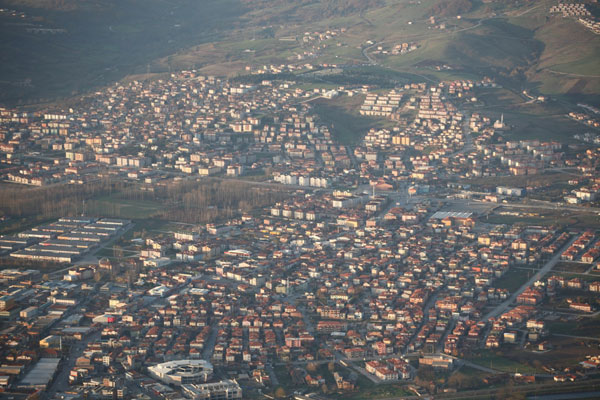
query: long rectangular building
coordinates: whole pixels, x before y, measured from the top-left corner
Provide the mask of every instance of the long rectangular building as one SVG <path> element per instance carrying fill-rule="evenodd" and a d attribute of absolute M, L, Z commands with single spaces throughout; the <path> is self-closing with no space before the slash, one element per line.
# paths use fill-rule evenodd
<path fill-rule="evenodd" d="M 70 263 L 79 258 L 92 249 L 116 235 L 131 224 L 130 220 L 79 218 L 73 218 L 65 217 L 54 223 L 42 225 L 20 233 L 17 238 L 8 239 L 4 242 L 0 241 L 0 249 L 5 248 L 11 252 L 12 257 L 32 260 L 62 263 Z M 30 247 L 25 248 L 24 242 Z"/>
<path fill-rule="evenodd" d="M 242 390 L 239 384 L 234 380 L 224 380 L 214 383 L 196 384 L 182 385 L 182 390 L 185 396 L 194 400 L 221 400 L 242 399 Z"/>

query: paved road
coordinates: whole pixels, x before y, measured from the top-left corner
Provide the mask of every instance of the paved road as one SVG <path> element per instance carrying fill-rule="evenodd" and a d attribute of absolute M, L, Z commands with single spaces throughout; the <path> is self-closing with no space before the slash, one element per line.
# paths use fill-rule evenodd
<path fill-rule="evenodd" d="M 560 334 L 552 333 L 552 336 L 557 336 L 561 337 L 574 338 L 578 339 L 589 340 L 600 341 L 600 339 L 599 337 L 595 337 L 577 336 L 572 335 Z"/>
<path fill-rule="evenodd" d="M 375 46 L 379 44 L 382 44 L 383 42 L 379 43 L 374 43 L 371 45 L 362 49 L 362 53 L 364 57 L 368 59 L 369 64 L 373 65 L 377 65 L 377 64 L 376 60 L 371 57 L 368 53 L 368 50 Z"/>
<path fill-rule="evenodd" d="M 275 372 L 272 365 L 271 364 L 267 364 L 267 371 L 269 375 L 271 383 L 271 386 L 275 387 L 279 386 L 279 382 Z"/>
<path fill-rule="evenodd" d="M 490 368 L 482 366 L 478 364 L 473 363 L 469 361 L 464 360 L 460 360 L 459 362 L 466 366 L 492 374 L 498 374 L 503 372 L 501 371 L 500 371 Z"/>
<path fill-rule="evenodd" d="M 499 305 L 482 318 L 487 321 L 494 316 L 494 318 L 503 313 L 509 308 L 511 304 L 515 302 L 516 298 L 535 282 L 541 278 L 553 268 L 560 259 L 560 255 L 563 253 L 564 249 L 568 248 L 579 236 L 573 238 L 558 251 L 541 269 L 526 282 L 505 301 Z"/>
<path fill-rule="evenodd" d="M 60 369 L 51 386 L 45 394 L 46 398 L 52 398 L 56 393 L 65 391 L 69 389 L 69 385 L 68 380 L 70 371 L 75 365 L 77 358 L 81 356 L 89 343 L 100 339 L 101 333 L 102 332 L 98 331 L 89 335 L 80 342 L 74 342 L 71 347 L 68 357 L 61 363 Z"/>
<path fill-rule="evenodd" d="M 202 358 L 209 361 L 211 360 L 216 342 L 217 337 L 219 328 L 217 327 L 219 326 L 212 326 L 211 331 L 209 338 L 206 342 L 204 348 L 202 352 Z"/>
<path fill-rule="evenodd" d="M 437 301 L 438 295 L 437 293 L 433 293 L 428 300 L 423 309 L 423 318 L 421 323 L 415 331 L 410 339 L 407 343 L 404 351 L 406 356 L 406 351 L 418 336 L 418 332 L 419 333 L 423 326 L 429 322 L 429 313 L 430 309 L 434 306 L 436 301 Z"/>

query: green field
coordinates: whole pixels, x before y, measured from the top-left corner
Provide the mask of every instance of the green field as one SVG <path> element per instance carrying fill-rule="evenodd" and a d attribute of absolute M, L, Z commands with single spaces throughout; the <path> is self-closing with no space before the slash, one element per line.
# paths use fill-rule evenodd
<path fill-rule="evenodd" d="M 567 272 L 578 273 L 583 273 L 593 265 L 590 264 L 570 262 L 559 262 L 554 266 L 553 271 Z"/>
<path fill-rule="evenodd" d="M 116 259 L 115 254 L 113 247 L 106 247 L 108 248 L 103 248 L 96 253 L 95 256 L 99 258 L 105 257 L 111 259 Z M 122 249 L 123 253 L 123 257 L 126 258 L 138 255 L 140 253 L 137 251 L 130 250 L 124 249 Z"/>
<path fill-rule="evenodd" d="M 477 350 L 474 354 L 464 358 L 476 364 L 504 372 L 515 373 L 515 372 L 526 373 L 542 372 L 537 368 L 525 363 L 525 359 L 517 361 L 517 360 L 504 356 L 501 352 L 497 351 L 495 352 L 487 349 Z"/>
<path fill-rule="evenodd" d="M 287 367 L 282 367 L 278 368 L 275 368 L 274 370 L 278 380 L 280 386 L 287 389 L 295 387 Z"/>
<path fill-rule="evenodd" d="M 342 96 L 332 100 L 320 99 L 311 103 L 315 112 L 323 122 L 329 126 L 333 135 L 338 142 L 348 145 L 353 145 L 358 143 L 366 134 L 370 128 L 383 128 L 389 126 L 390 122 L 384 119 L 368 117 L 358 115 L 358 109 L 364 100 L 364 96 L 356 96 L 352 97 Z"/>
<path fill-rule="evenodd" d="M 511 128 L 504 132 L 503 136 L 510 140 L 516 139 L 521 140 L 533 139 L 548 140 L 555 140 L 563 142 L 574 142 L 573 135 L 588 131 L 587 127 L 570 119 L 566 115 L 572 109 L 561 102 L 551 100 L 545 103 L 530 103 L 528 98 L 515 91 L 504 88 L 499 89 L 482 89 L 475 92 L 479 102 L 477 106 L 468 105 L 464 107 L 473 112 L 481 112 L 493 119 L 500 119 L 500 115 L 504 115 L 504 121 Z"/>
<path fill-rule="evenodd" d="M 580 317 L 576 322 L 563 320 L 549 321 L 547 323 L 548 328 L 551 333 L 587 337 L 596 337 L 600 338 L 600 319 L 597 315 L 596 317 Z"/>
<path fill-rule="evenodd" d="M 529 208 L 525 209 L 511 208 L 501 208 L 484 220 L 485 222 L 497 224 L 505 224 L 509 225 L 518 224 L 525 225 L 529 224 L 558 227 L 568 227 L 578 229 L 594 229 L 598 227 L 600 223 L 600 216 L 595 213 L 587 212 L 585 210 L 579 211 L 563 211 L 559 209 L 554 210 L 550 209 L 535 209 Z M 505 210 L 510 210 L 510 212 L 520 213 L 520 215 L 503 215 L 498 213 Z"/>
<path fill-rule="evenodd" d="M 531 368 L 540 373 L 548 373 L 543 370 L 543 366 L 561 369 L 568 367 L 573 368 L 580 362 L 590 355 L 598 355 L 600 352 L 595 341 L 589 341 L 590 346 L 582 345 L 582 340 L 574 338 L 550 336 L 549 340 L 552 347 L 549 351 L 541 352 L 535 352 L 525 351 L 519 348 L 512 349 L 506 353 L 506 357 L 531 365 Z M 589 336 L 598 336 L 596 335 L 586 335 Z"/>
<path fill-rule="evenodd" d="M 462 366 L 459 370 L 455 372 L 455 374 L 460 373 L 465 376 L 472 377 L 483 378 L 489 375 L 489 373 L 482 371 L 478 369 L 467 366 Z"/>
<path fill-rule="evenodd" d="M 512 293 L 518 289 L 522 285 L 533 275 L 533 271 L 520 269 L 516 268 L 511 268 L 501 277 L 494 280 L 492 286 L 495 288 L 507 289 L 508 291 Z"/>
<path fill-rule="evenodd" d="M 512 128 L 504 133 L 505 137 L 510 140 L 532 140 L 530 139 L 565 141 L 569 142 L 573 141 L 572 136 L 577 133 L 587 132 L 586 127 L 571 120 L 566 117 L 563 112 L 555 113 L 547 113 L 543 111 L 533 111 L 529 112 L 527 107 L 520 111 L 513 109 L 500 107 L 495 109 L 489 114 L 491 118 L 498 119 L 504 113 L 504 121 Z"/>
<path fill-rule="evenodd" d="M 506 225 L 523 224 L 546 225 L 552 225 L 557 221 L 553 220 L 546 220 L 542 218 L 536 217 L 526 217 L 507 215 L 500 215 L 494 214 L 486 217 L 485 222 L 492 224 L 502 224 Z"/>
<path fill-rule="evenodd" d="M 482 371 L 478 369 L 466 366 L 462 366 L 456 370 L 448 377 L 447 382 L 447 386 L 455 388 L 459 390 L 471 389 L 475 389 L 480 387 L 484 385 L 483 379 L 490 375 L 489 373 Z"/>
<path fill-rule="evenodd" d="M 118 218 L 133 219 L 140 219 L 151 218 L 157 215 L 163 207 L 159 203 L 151 201 L 138 201 L 122 199 L 118 193 L 113 195 L 101 197 L 93 200 L 86 203 L 86 214 L 94 216 L 109 216 Z"/>

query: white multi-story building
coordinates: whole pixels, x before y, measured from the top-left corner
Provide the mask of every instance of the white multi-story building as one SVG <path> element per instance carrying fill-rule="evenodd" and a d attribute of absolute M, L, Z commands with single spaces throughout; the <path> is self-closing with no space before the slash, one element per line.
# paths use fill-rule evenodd
<path fill-rule="evenodd" d="M 224 380 L 219 382 L 213 383 L 197 384 L 183 385 L 182 389 L 185 396 L 194 400 L 221 400 L 242 399 L 242 390 L 238 383 L 234 380 Z"/>
<path fill-rule="evenodd" d="M 178 360 L 166 362 L 149 367 L 148 370 L 152 376 L 168 384 L 173 384 L 179 386 L 186 384 L 191 384 L 205 382 L 212 377 L 213 371 L 213 365 L 204 360 L 197 360 L 187 359 L 185 360 Z"/>

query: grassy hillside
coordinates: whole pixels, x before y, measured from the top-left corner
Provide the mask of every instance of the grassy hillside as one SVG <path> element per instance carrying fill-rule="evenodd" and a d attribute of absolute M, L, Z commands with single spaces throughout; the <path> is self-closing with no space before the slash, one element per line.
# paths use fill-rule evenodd
<path fill-rule="evenodd" d="M 380 68 L 369 72 L 378 76 L 394 71 L 417 80 L 429 80 L 492 77 L 518 93 L 525 88 L 552 95 L 581 96 L 595 103 L 600 89 L 600 73 L 595 71 L 600 63 L 600 35 L 594 35 L 573 19 L 549 15 L 549 6 L 557 2 L 550 0 L 499 0 L 489 3 L 473 0 L 322 0 L 38 0 L 0 0 L 0 7 L 14 8 L 27 14 L 24 19 L 0 14 L 0 103 L 37 100 L 83 92 L 131 74 L 197 68 L 214 75 L 238 75 L 248 65 L 256 67 L 267 64 L 298 63 L 377 64 Z M 403 55 L 394 55 L 377 50 L 378 45 L 388 49 L 403 42 L 415 43 L 419 49 Z M 304 42 L 305 33 L 322 32 L 335 29 L 339 34 L 323 41 Z M 32 27 L 65 29 L 66 33 L 44 35 L 27 31 Z M 446 65 L 439 71 L 435 65 Z"/>
<path fill-rule="evenodd" d="M 0 13 L 0 102 L 16 102 L 22 99 L 37 101 L 48 97 L 65 96 L 86 91 L 95 86 L 115 81 L 131 73 L 145 72 L 149 64 L 152 71 L 157 70 L 152 61 L 194 44 L 221 39 L 227 32 L 239 23 L 237 18 L 246 11 L 238 0 L 205 0 L 201 2 L 193 0 L 133 0 L 84 2 L 60 1 L 1 0 L 0 7 L 14 9 L 26 13 L 23 18 Z M 59 29 L 57 33 L 34 32 L 32 28 Z"/>
<path fill-rule="evenodd" d="M 357 96 L 351 97 L 344 96 L 331 100 L 319 99 L 313 102 L 313 107 L 322 122 L 328 125 L 337 141 L 343 144 L 350 145 L 356 145 L 371 128 L 384 128 L 390 125 L 388 120 L 381 118 L 368 117 L 358 115 L 358 110 L 364 100 L 364 96 Z"/>
<path fill-rule="evenodd" d="M 536 37 L 544 43 L 544 49 L 534 70 L 530 71 L 529 78 L 534 82 L 540 82 L 540 90 L 547 93 L 596 94 L 600 93 L 600 71 L 598 67 L 600 63 L 600 38 L 577 23 L 571 20 L 554 18 L 536 31 Z"/>

